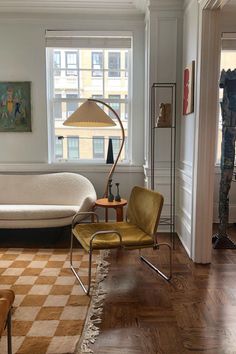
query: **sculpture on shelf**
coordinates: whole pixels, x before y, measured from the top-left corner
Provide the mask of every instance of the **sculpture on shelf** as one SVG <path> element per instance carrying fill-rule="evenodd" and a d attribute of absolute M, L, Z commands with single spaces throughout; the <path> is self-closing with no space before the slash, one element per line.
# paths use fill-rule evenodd
<path fill-rule="evenodd" d="M 112 186 L 112 179 L 109 180 L 108 189 L 108 202 L 113 202 L 114 200 L 114 195 L 113 195 L 111 190 Z"/>
<path fill-rule="evenodd" d="M 171 104 L 169 103 L 160 103 L 159 108 L 159 113 L 157 117 L 156 118 L 156 127 L 171 127 L 172 123 L 171 108 Z"/>
<path fill-rule="evenodd" d="M 218 233 L 213 236 L 214 248 L 234 249 L 236 246 L 232 240 L 227 236 L 227 228 L 229 216 L 229 198 L 228 196 L 231 185 L 234 167 L 235 153 L 236 125 L 236 70 L 230 70 L 226 71 L 224 69 L 221 73 L 220 83 L 220 87 L 223 88 L 223 99 L 221 103 L 222 123 L 222 133 L 221 156 L 221 176 L 219 194 L 219 226 Z"/>
<path fill-rule="evenodd" d="M 119 192 L 119 183 L 115 183 L 117 188 L 117 193 L 115 197 L 115 201 L 120 202 L 121 200 L 121 198 Z"/>

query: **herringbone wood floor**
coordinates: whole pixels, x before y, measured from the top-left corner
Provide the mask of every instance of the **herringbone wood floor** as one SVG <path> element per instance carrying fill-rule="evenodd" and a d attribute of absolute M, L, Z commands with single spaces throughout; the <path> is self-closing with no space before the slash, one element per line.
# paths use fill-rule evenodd
<path fill-rule="evenodd" d="M 170 283 L 163 280 L 139 260 L 137 251 L 113 251 L 109 259 L 111 263 L 108 277 L 103 284 L 108 293 L 105 303 L 102 321 L 100 326 L 101 332 L 93 347 L 94 354 L 197 354 L 201 353 L 210 354 L 236 354 L 236 250 L 213 250 L 213 260 L 211 265 L 196 265 L 189 259 L 179 241 L 174 252 L 173 265 L 174 276 Z M 164 266 L 167 262 L 167 254 L 163 251 L 157 251 L 158 261 Z M 236 228 L 230 231 L 236 235 Z"/>

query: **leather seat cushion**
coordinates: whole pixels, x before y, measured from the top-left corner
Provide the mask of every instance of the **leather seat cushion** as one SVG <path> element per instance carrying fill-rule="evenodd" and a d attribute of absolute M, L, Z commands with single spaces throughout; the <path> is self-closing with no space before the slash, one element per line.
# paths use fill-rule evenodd
<path fill-rule="evenodd" d="M 114 230 L 118 231 L 121 235 L 122 239 L 122 245 L 128 248 L 137 248 L 142 247 L 149 246 L 153 245 L 153 238 L 135 225 L 127 222 L 118 222 L 114 223 L 102 223 L 80 224 L 76 225 L 73 230 L 73 233 L 79 241 L 85 250 L 89 251 L 90 247 L 90 241 L 91 237 L 95 232 L 100 231 Z M 120 246 L 120 242 L 119 237 L 117 234 L 111 232 L 110 234 L 99 235 L 94 239 L 93 244 L 93 249 L 103 249 L 116 248 Z"/>

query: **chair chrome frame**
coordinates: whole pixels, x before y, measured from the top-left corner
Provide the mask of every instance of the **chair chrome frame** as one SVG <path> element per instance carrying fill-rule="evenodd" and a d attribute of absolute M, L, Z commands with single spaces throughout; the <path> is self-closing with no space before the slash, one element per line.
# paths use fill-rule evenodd
<path fill-rule="evenodd" d="M 120 234 L 117 230 L 113 230 L 99 231 L 92 234 L 90 241 L 89 255 L 89 259 L 88 280 L 88 287 L 85 286 L 80 277 L 73 264 L 73 242 L 74 238 L 73 229 L 75 225 L 81 223 L 76 221 L 79 216 L 84 216 L 84 218 L 83 219 L 90 215 L 90 216 L 94 217 L 95 216 L 98 223 L 98 216 L 96 213 L 92 212 L 78 212 L 74 217 L 72 221 L 71 241 L 70 250 L 70 267 L 76 278 L 79 282 L 84 292 L 88 295 L 89 295 L 91 287 L 91 278 L 92 262 L 93 242 L 95 238 L 105 234 L 115 233 L 119 237 L 120 243 L 120 247 L 122 247 L 122 239 Z"/>
<path fill-rule="evenodd" d="M 7 318 L 6 321 L 5 328 L 7 328 L 7 347 L 8 351 L 7 352 L 8 354 L 12 354 L 12 342 L 11 325 L 11 316 L 12 308 L 10 308 L 8 312 Z"/>
<path fill-rule="evenodd" d="M 140 259 L 145 263 L 153 270 L 157 273 L 163 278 L 168 281 L 170 281 L 172 277 L 172 253 L 173 251 L 171 245 L 167 243 L 156 243 L 153 247 L 154 250 L 160 248 L 160 246 L 165 246 L 169 248 L 169 275 L 167 275 L 164 273 L 151 262 L 145 257 L 142 255 L 140 255 Z"/>
<path fill-rule="evenodd" d="M 131 247 L 127 247 L 122 244 L 122 238 L 120 233 L 116 230 L 98 231 L 91 235 L 89 253 L 89 257 L 88 280 L 88 287 L 86 288 L 79 275 L 78 270 L 74 267 L 73 262 L 73 242 L 74 238 L 73 229 L 76 224 L 78 224 L 88 216 L 95 217 L 97 222 L 99 221 L 97 213 L 91 212 L 78 212 L 74 217 L 72 221 L 71 241 L 70 250 L 70 267 L 76 278 L 79 282 L 84 292 L 88 295 L 90 294 L 91 284 L 92 257 L 93 251 L 94 250 L 93 245 L 93 241 L 98 237 L 105 234 L 115 233 L 119 237 L 120 245 L 116 248 L 130 249 L 134 249 Z M 140 253 L 140 259 L 145 263 L 160 276 L 167 281 L 170 281 L 172 277 L 172 253 L 173 251 L 171 246 L 167 243 L 157 243 L 157 234 L 153 235 L 154 243 L 152 246 L 148 245 L 141 248 L 153 248 L 153 250 L 157 250 L 161 247 L 164 246 L 169 248 L 169 274 L 164 273 L 145 257 L 141 253 L 141 249 L 139 249 Z M 78 221 L 77 219 L 82 216 L 82 220 Z"/>

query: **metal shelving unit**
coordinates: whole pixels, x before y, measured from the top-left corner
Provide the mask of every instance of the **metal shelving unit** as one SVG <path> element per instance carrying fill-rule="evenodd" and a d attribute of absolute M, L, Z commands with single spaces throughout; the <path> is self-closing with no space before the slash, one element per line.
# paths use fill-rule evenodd
<path fill-rule="evenodd" d="M 151 187 L 153 190 L 157 189 L 155 183 L 155 173 L 156 165 L 158 165 L 157 155 L 161 156 L 165 154 L 166 161 L 160 161 L 164 164 L 166 169 L 169 169 L 170 176 L 169 183 L 168 204 L 168 212 L 166 217 L 161 217 L 159 225 L 169 226 L 171 237 L 171 242 L 174 249 L 175 243 L 175 176 L 176 148 L 176 83 L 154 83 L 151 89 Z M 168 107 L 169 110 L 168 115 L 169 118 L 167 122 L 162 123 L 156 119 L 160 117 L 161 107 Z M 166 150 L 166 138 L 169 143 L 169 151 L 161 151 L 162 148 L 160 140 L 164 140 Z"/>

